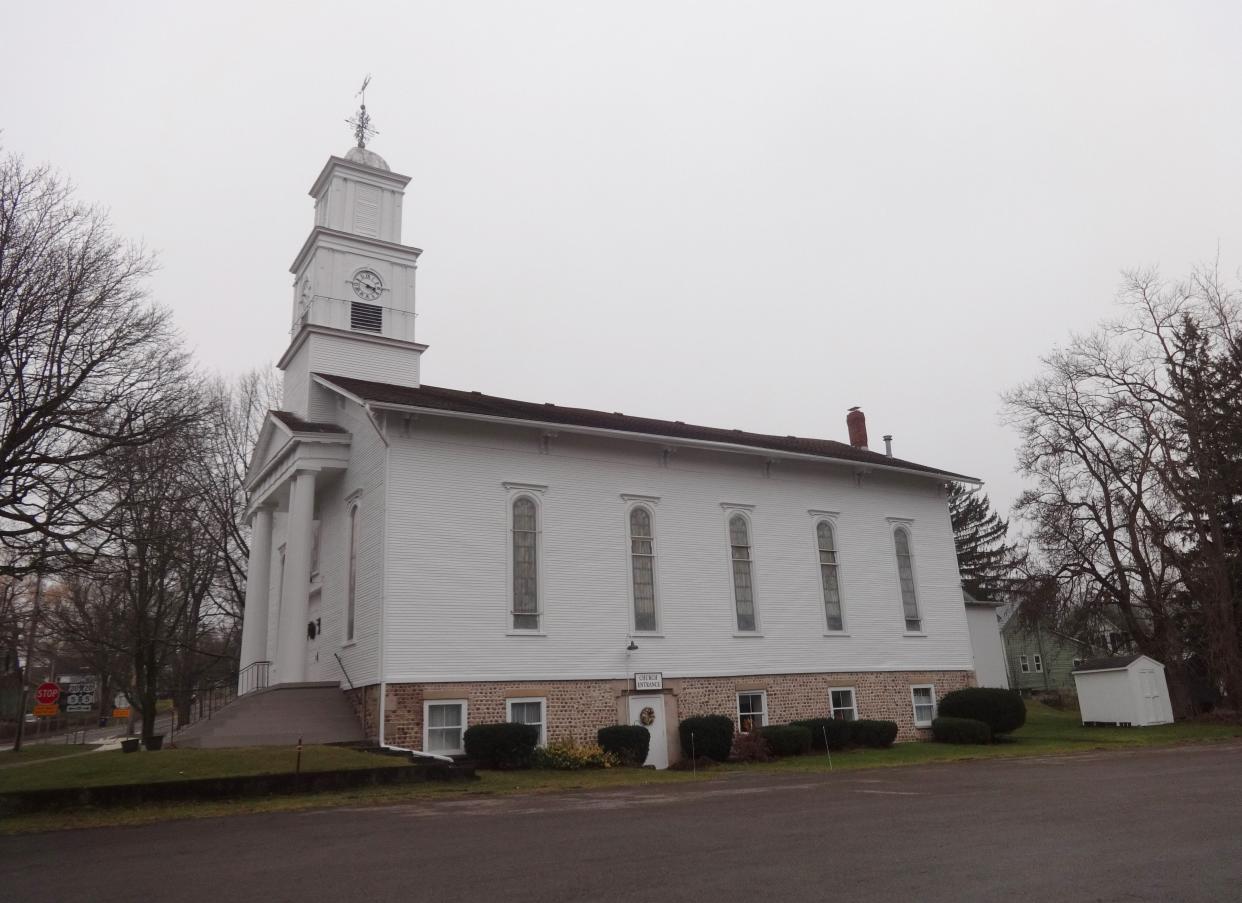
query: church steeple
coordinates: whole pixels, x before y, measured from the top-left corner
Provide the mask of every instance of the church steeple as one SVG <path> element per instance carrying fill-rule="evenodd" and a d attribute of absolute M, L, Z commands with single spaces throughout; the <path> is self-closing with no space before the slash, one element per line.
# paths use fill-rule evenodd
<path fill-rule="evenodd" d="M 314 226 L 289 271 L 294 275 L 291 342 L 278 365 L 285 373 L 285 409 L 306 416 L 314 401 L 310 375 L 315 372 L 415 387 L 419 386 L 419 356 L 426 347 L 415 342 L 415 275 L 420 249 L 401 244 L 403 193 L 411 178 L 394 172 L 380 155 L 364 145 L 374 133 L 364 102 L 353 121 L 357 144 L 343 155 L 330 157 L 309 191 L 315 201 Z"/>

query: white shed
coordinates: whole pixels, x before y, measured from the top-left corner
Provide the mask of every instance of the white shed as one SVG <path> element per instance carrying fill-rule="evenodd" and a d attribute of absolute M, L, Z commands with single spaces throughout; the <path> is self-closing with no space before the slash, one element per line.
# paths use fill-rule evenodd
<path fill-rule="evenodd" d="M 1086 660 L 1073 671 L 1083 725 L 1102 724 L 1125 726 L 1146 726 L 1174 722 L 1163 665 L 1143 654 Z"/>

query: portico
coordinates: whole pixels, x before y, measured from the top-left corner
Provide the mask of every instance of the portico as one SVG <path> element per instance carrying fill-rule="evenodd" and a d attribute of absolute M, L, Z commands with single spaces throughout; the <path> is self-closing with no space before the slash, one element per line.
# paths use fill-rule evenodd
<path fill-rule="evenodd" d="M 240 665 L 239 694 L 256 690 L 269 683 L 298 683 L 307 680 L 307 628 L 315 536 L 317 487 L 338 477 L 348 466 L 351 440 L 349 432 L 335 425 L 306 422 L 286 412 L 272 412 L 261 434 L 247 480 L 252 531 Z M 284 514 L 284 549 L 273 548 L 277 516 Z M 273 600 L 276 607 L 275 636 L 269 636 Z M 263 662 L 270 662 L 268 675 L 260 673 Z M 275 583 L 271 578 L 274 563 L 278 569 Z"/>

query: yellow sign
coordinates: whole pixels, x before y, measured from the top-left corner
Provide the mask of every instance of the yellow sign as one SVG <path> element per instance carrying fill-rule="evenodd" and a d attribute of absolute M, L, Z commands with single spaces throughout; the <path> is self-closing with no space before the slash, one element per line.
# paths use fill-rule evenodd
<path fill-rule="evenodd" d="M 35 704 L 33 714 L 40 717 L 51 716 L 55 716 L 59 714 L 59 705 L 55 703 L 49 704 Z"/>
<path fill-rule="evenodd" d="M 112 717 L 115 718 L 122 719 L 129 718 L 131 713 L 130 708 L 114 708 L 112 712 Z"/>

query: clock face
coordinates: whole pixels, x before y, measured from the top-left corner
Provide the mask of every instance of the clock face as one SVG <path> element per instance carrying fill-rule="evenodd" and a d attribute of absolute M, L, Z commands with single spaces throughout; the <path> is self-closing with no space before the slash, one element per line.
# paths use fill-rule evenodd
<path fill-rule="evenodd" d="M 303 279 L 301 287 L 301 299 L 304 304 L 310 302 L 312 295 L 312 286 L 311 281 L 308 277 Z"/>
<path fill-rule="evenodd" d="M 351 283 L 355 293 L 361 298 L 367 301 L 374 301 L 379 297 L 383 289 L 382 279 L 373 270 L 363 269 L 356 272 Z"/>

